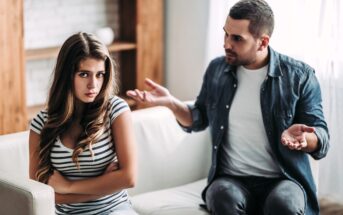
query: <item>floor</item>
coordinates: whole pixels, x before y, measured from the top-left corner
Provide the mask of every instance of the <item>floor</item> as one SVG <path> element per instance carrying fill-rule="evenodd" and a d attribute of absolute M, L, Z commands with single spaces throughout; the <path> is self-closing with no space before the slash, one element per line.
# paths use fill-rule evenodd
<path fill-rule="evenodd" d="M 331 198 L 320 198 L 320 214 L 323 215 L 343 215 L 343 202 L 339 202 Z"/>

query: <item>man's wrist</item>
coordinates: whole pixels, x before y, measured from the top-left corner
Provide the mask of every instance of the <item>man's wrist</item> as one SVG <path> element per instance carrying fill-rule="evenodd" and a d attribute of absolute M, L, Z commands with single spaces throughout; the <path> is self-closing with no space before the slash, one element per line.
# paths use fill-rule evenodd
<path fill-rule="evenodd" d="M 175 113 L 178 109 L 178 103 L 176 98 L 172 96 L 171 95 L 168 102 L 167 102 L 165 106 L 171 110 Z"/>

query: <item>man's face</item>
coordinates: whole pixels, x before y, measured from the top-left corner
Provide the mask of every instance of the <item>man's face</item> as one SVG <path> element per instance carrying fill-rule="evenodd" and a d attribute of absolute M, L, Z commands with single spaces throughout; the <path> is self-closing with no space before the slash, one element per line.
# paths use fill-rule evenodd
<path fill-rule="evenodd" d="M 249 31 L 249 27 L 250 21 L 245 19 L 232 19 L 229 15 L 223 28 L 225 33 L 224 40 L 224 47 L 226 54 L 226 60 L 229 64 L 234 65 L 240 66 L 241 65 L 249 68 L 250 65 L 254 65 L 257 55 L 258 50 L 261 43 L 260 39 L 255 39 Z"/>

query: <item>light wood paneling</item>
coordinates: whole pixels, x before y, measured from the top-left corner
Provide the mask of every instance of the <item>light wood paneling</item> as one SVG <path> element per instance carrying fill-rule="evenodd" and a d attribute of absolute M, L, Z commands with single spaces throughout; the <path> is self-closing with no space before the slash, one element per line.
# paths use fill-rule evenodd
<path fill-rule="evenodd" d="M 0 4 L 0 81 L 1 90 L 0 103 L 0 134 L 5 134 L 25 130 L 27 127 L 26 112 L 24 62 L 23 33 L 23 0 L 1 0 Z"/>
<path fill-rule="evenodd" d="M 153 80 L 158 83 L 163 84 L 163 59 L 164 61 L 163 52 L 163 31 L 164 21 L 163 17 L 164 5 L 164 0 L 137 0 L 137 22 L 136 26 L 137 34 L 137 71 L 136 78 L 137 82 L 136 84 L 139 89 L 143 89 L 147 87 L 144 84 L 144 79 L 149 78 Z"/>

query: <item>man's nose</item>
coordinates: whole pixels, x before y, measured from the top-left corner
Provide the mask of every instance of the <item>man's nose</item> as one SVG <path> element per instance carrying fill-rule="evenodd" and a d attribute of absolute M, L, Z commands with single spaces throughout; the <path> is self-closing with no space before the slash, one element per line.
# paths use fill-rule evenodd
<path fill-rule="evenodd" d="M 231 42 L 229 37 L 226 37 L 224 40 L 224 47 L 223 45 L 224 49 L 232 49 L 232 47 Z"/>

